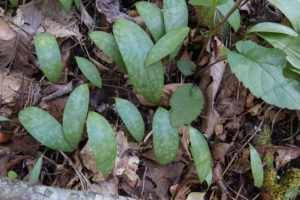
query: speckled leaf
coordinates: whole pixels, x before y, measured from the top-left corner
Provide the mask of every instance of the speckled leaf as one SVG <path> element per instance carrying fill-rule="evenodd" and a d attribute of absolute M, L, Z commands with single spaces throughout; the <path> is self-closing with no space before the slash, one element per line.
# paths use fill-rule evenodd
<path fill-rule="evenodd" d="M 198 6 L 212 7 L 213 5 L 213 0 L 190 0 L 189 2 L 191 5 Z M 225 3 L 229 0 L 217 0 L 217 5 L 220 5 Z"/>
<path fill-rule="evenodd" d="M 153 103 L 159 103 L 161 98 L 164 81 L 164 77 L 163 70 L 161 62 L 156 62 L 151 66 L 147 68 L 144 66 L 147 56 L 152 48 L 153 44 L 151 40 L 145 31 L 136 24 L 128 20 L 121 19 L 123 20 L 116 20 L 116 21 L 113 27 L 113 31 L 120 51 L 126 66 L 128 73 L 133 84 L 137 91 L 147 99 Z"/>
<path fill-rule="evenodd" d="M 180 60 L 178 61 L 177 62 L 177 66 L 181 73 L 185 76 L 189 76 L 193 75 L 196 67 L 196 65 L 193 61 L 189 60 Z"/>
<path fill-rule="evenodd" d="M 89 139 L 95 159 L 98 168 L 104 177 L 105 177 L 109 174 L 113 167 L 116 156 L 117 151 L 117 147 L 114 134 L 112 129 L 110 125 L 104 117 L 100 115 L 95 112 L 89 112 L 87 122 L 87 130 Z"/>
<path fill-rule="evenodd" d="M 95 85 L 100 88 L 102 87 L 102 80 L 100 74 L 98 70 L 94 64 L 88 60 L 84 58 L 76 56 L 75 58 L 79 68 L 89 81 L 90 81 Z"/>
<path fill-rule="evenodd" d="M 119 114 L 122 120 L 126 126 L 129 131 L 136 141 L 141 142 L 144 136 L 145 128 L 143 119 L 140 113 L 136 107 L 130 102 L 124 99 L 119 98 L 115 98 L 116 103 L 116 107 Z"/>
<path fill-rule="evenodd" d="M 59 0 L 60 2 L 66 10 L 69 14 L 72 4 L 73 0 Z"/>
<path fill-rule="evenodd" d="M 154 150 L 157 161 L 161 164 L 167 164 L 171 162 L 176 155 L 178 150 L 179 140 L 178 131 L 177 127 L 172 126 L 171 124 L 170 117 L 170 113 L 165 109 L 161 107 L 159 107 L 156 111 L 154 115 L 152 127 L 153 131 L 153 136 Z"/>
<path fill-rule="evenodd" d="M 237 78 L 257 97 L 262 99 L 269 104 L 273 104 L 279 107 L 293 109 L 300 109 L 300 88 L 299 83 L 295 80 L 287 78 L 283 76 L 283 71 L 287 64 L 284 52 L 278 49 L 273 49 L 262 47 L 251 41 L 240 41 L 235 45 L 239 53 L 228 50 L 228 60 L 232 72 L 236 74 Z"/>
<path fill-rule="evenodd" d="M 0 117 L 0 121 L 6 121 L 11 122 L 13 121 L 5 117 L 1 116 Z"/>
<path fill-rule="evenodd" d="M 250 144 L 249 143 L 250 151 L 250 155 L 251 167 L 252 173 L 254 180 L 254 185 L 259 188 L 261 187 L 263 183 L 263 179 L 264 175 L 263 168 L 260 156 L 259 155 L 255 148 Z"/>
<path fill-rule="evenodd" d="M 39 63 L 43 72 L 50 82 L 55 83 L 59 80 L 61 75 L 62 69 L 62 64 L 60 52 L 57 42 L 53 35 L 52 35 L 48 33 L 40 33 L 35 36 L 34 41 L 36 51 Z"/>
<path fill-rule="evenodd" d="M 80 140 L 83 131 L 86 118 L 88 110 L 89 100 L 89 89 L 87 84 L 83 84 L 75 89 L 70 95 L 68 99 L 64 110 L 63 119 L 63 133 L 66 140 L 73 148 L 76 148 Z"/>
<path fill-rule="evenodd" d="M 37 140 L 44 145 L 52 149 L 68 152 L 71 152 L 75 149 L 69 145 L 65 139 L 63 133 L 62 127 L 57 120 L 45 111 L 39 108 L 35 107 L 28 107 L 23 110 L 19 112 L 19 119 L 24 128 Z"/>
<path fill-rule="evenodd" d="M 192 83 L 186 83 L 188 84 L 184 84 L 177 89 L 174 93 L 170 101 L 171 109 L 172 109 L 171 116 L 171 121 L 173 126 L 178 126 L 187 124 L 191 122 L 196 119 L 199 114 L 200 114 L 204 104 L 204 97 L 199 87 L 195 86 L 194 87 Z"/>
<path fill-rule="evenodd" d="M 148 2 L 144 1 L 140 1 L 135 4 L 136 6 L 136 8 L 143 20 L 147 26 L 155 41 L 157 41 L 165 34 L 165 30 L 163 18 L 163 14 L 161 10 L 155 4 Z"/>
<path fill-rule="evenodd" d="M 237 32 L 240 26 L 241 17 L 240 16 L 239 10 L 237 8 L 228 19 L 229 24 L 231 25 L 235 32 Z M 234 5 L 236 3 L 232 0 L 227 0 L 227 2 L 221 5 L 217 6 L 217 8 L 221 13 L 224 16 L 228 15 L 227 14 L 231 9 Z"/>
<path fill-rule="evenodd" d="M 168 55 L 179 45 L 183 42 L 185 38 L 188 34 L 190 30 L 189 27 L 182 26 L 173 29 L 164 35 L 154 46 L 151 50 L 147 57 L 146 64 L 145 62 L 145 67 L 149 67 L 150 66 L 154 63 L 161 60 L 163 58 Z"/>
<path fill-rule="evenodd" d="M 43 155 L 44 157 L 45 151 L 40 157 L 36 163 L 33 169 L 32 169 L 29 181 L 29 183 L 34 184 L 36 184 L 39 178 L 40 173 L 42 165 Z"/>
<path fill-rule="evenodd" d="M 108 56 L 116 62 L 119 67 L 125 71 L 126 71 L 125 63 L 124 62 L 121 55 L 114 37 L 113 35 L 103 31 L 94 31 L 89 34 L 89 36 L 91 39 L 96 45 L 99 48 Z"/>
<path fill-rule="evenodd" d="M 191 149 L 192 157 L 193 157 L 196 168 L 197 173 L 201 183 L 202 182 L 208 177 L 208 176 L 211 170 L 211 155 L 209 147 L 205 138 L 199 131 L 194 128 L 190 126 L 188 127 L 190 135 Z"/>

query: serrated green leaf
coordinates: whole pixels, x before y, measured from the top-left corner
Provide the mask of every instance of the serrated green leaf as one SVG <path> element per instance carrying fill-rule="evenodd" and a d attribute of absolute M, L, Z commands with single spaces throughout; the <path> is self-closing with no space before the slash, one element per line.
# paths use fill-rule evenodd
<path fill-rule="evenodd" d="M 0 121 L 4 121 L 11 122 L 13 121 L 5 117 L 1 116 L 0 117 Z"/>
<path fill-rule="evenodd" d="M 144 122 L 142 117 L 140 113 L 136 107 L 130 102 L 124 99 L 119 98 L 115 98 L 116 103 L 116 107 L 119 114 L 122 120 L 125 124 L 127 128 L 136 141 L 141 142 L 144 136 L 145 130 Z"/>
<path fill-rule="evenodd" d="M 19 2 L 19 0 L 9 0 L 10 3 L 14 6 L 18 6 Z"/>
<path fill-rule="evenodd" d="M 83 84 L 75 89 L 70 95 L 66 103 L 63 116 L 63 133 L 66 140 L 73 148 L 76 148 L 80 140 L 83 131 L 86 118 L 88 110 L 89 100 L 89 89 L 87 84 Z"/>
<path fill-rule="evenodd" d="M 250 90 L 256 97 L 261 98 L 266 102 L 270 104 L 273 104 L 279 107 L 293 109 L 300 109 L 300 87 L 298 82 L 294 80 L 285 78 L 283 75 L 283 70 L 286 66 L 285 54 L 282 50 L 276 49 L 264 48 L 251 41 L 240 41 L 235 45 L 239 53 L 232 51 L 228 51 L 228 60 L 232 72 L 235 73 L 239 81 L 243 82 L 244 86 L 250 89 Z"/>
<path fill-rule="evenodd" d="M 48 33 L 41 33 L 36 35 L 34 39 L 35 47 L 39 63 L 43 72 L 50 82 L 55 83 L 59 80 L 61 75 L 62 69 L 62 64 L 60 52 L 57 42 L 53 35 L 52 35 Z"/>
<path fill-rule="evenodd" d="M 237 32 L 240 26 L 240 20 L 241 22 L 239 10 L 237 8 L 228 19 L 229 24 L 231 25 L 235 32 Z M 220 11 L 223 16 L 226 16 L 227 14 L 235 4 L 236 3 L 232 0 L 227 0 L 227 2 L 223 4 L 217 6 L 216 8 Z"/>
<path fill-rule="evenodd" d="M 103 31 L 94 31 L 89 34 L 89 36 L 91 39 L 96 45 L 99 48 L 108 56 L 115 61 L 120 68 L 125 71 L 126 71 L 125 63 L 124 62 L 119 50 L 115 39 L 113 35 Z"/>
<path fill-rule="evenodd" d="M 34 184 L 36 184 L 39 178 L 40 173 L 42 165 L 42 163 L 43 157 L 45 153 L 44 151 L 36 163 L 32 171 L 30 176 L 29 183 Z"/>
<path fill-rule="evenodd" d="M 57 120 L 45 111 L 39 108 L 35 107 L 28 107 L 23 110 L 19 112 L 19 119 L 24 128 L 37 140 L 44 145 L 52 149 L 67 152 L 71 152 L 75 149 L 69 145 L 65 139 L 63 133 L 62 127 Z"/>
<path fill-rule="evenodd" d="M 198 130 L 190 126 L 188 127 L 190 135 L 191 149 L 190 149 L 193 157 L 196 168 L 197 173 L 201 183 L 202 182 L 208 177 L 208 176 L 211 170 L 211 155 L 209 147 L 205 138 Z"/>
<path fill-rule="evenodd" d="M 158 41 L 165 33 L 164 23 L 163 18 L 163 14 L 161 10 L 157 6 L 152 3 L 143 1 L 135 3 L 136 8 L 138 12 L 147 26 L 155 41 Z"/>
<path fill-rule="evenodd" d="M 8 172 L 8 177 L 12 179 L 16 179 L 17 177 L 17 173 L 15 171 L 11 170 L 9 171 Z"/>
<path fill-rule="evenodd" d="M 61 3 L 68 13 L 69 13 L 72 5 L 73 0 L 59 0 L 60 4 Z"/>
<path fill-rule="evenodd" d="M 121 19 L 123 20 L 116 20 L 116 21 L 113 27 L 113 30 L 116 40 L 118 46 L 124 61 L 130 78 L 136 90 L 140 93 L 147 99 L 153 103 L 159 103 L 161 98 L 164 82 L 164 76 L 162 67 L 161 62 L 156 62 L 151 67 L 145 68 L 144 66 L 147 56 L 152 48 L 153 44 L 151 40 L 145 31 L 136 24 L 128 20 Z"/>
<path fill-rule="evenodd" d="M 95 112 L 89 112 L 87 122 L 87 130 L 89 139 L 95 159 L 98 168 L 104 177 L 105 177 L 109 174 L 113 167 L 117 152 L 117 147 L 114 134 L 112 129 L 110 125 L 104 117 L 100 115 Z"/>
<path fill-rule="evenodd" d="M 147 57 L 147 59 L 145 63 L 145 67 L 148 67 L 160 60 L 175 50 L 175 48 L 183 42 L 185 38 L 188 34 L 190 30 L 189 27 L 182 26 L 173 29 L 165 34 L 154 46 L 151 50 Z"/>
<path fill-rule="evenodd" d="M 254 180 L 254 185 L 259 188 L 261 187 L 263 183 L 263 179 L 264 175 L 263 172 L 263 168 L 261 160 L 259 155 L 255 148 L 250 144 L 249 143 L 250 149 L 250 155 L 251 167 L 252 173 Z"/>
<path fill-rule="evenodd" d="M 194 74 L 196 68 L 196 64 L 193 61 L 189 60 L 180 60 L 178 61 L 177 62 L 177 66 L 181 73 L 185 76 L 190 76 Z"/>
<path fill-rule="evenodd" d="M 213 5 L 213 0 L 190 0 L 189 2 L 191 5 L 198 6 L 212 7 Z M 217 5 L 220 5 L 225 3 L 229 0 L 217 0 Z"/>
<path fill-rule="evenodd" d="M 78 65 L 78 66 L 82 72 L 86 77 L 86 78 L 99 88 L 103 87 L 102 86 L 102 80 L 99 72 L 95 65 L 93 63 L 86 59 L 81 57 L 75 56 L 76 61 Z"/>
<path fill-rule="evenodd" d="M 278 33 L 285 34 L 290 36 L 297 37 L 298 35 L 298 33 L 294 31 L 294 30 L 287 26 L 277 23 L 268 22 L 264 22 L 262 23 L 256 24 L 255 26 L 251 27 L 251 28 L 247 33 L 247 34 L 256 33 L 264 32 L 265 33 Z"/>
<path fill-rule="evenodd" d="M 296 32 L 300 33 L 300 12 L 299 14 L 300 6 L 300 1 L 298 0 L 289 0 L 288 3 L 284 1 L 280 0 L 269 0 L 269 2 L 276 6 L 284 15 L 288 18 Z"/>
<path fill-rule="evenodd" d="M 152 127 L 153 131 L 153 136 L 154 150 L 157 161 L 161 164 L 167 164 L 171 162 L 176 155 L 178 150 L 179 140 L 178 132 L 178 128 L 171 125 L 170 117 L 170 113 L 165 109 L 161 107 L 159 107 L 156 111 L 154 115 Z"/>
<path fill-rule="evenodd" d="M 173 126 L 178 126 L 187 124 L 191 122 L 196 119 L 199 114 L 200 114 L 204 104 L 204 97 L 199 87 L 195 86 L 194 87 L 192 83 L 188 83 L 181 86 L 176 90 L 171 98 L 170 103 L 170 105 L 172 110 L 171 115 L 171 122 Z"/>

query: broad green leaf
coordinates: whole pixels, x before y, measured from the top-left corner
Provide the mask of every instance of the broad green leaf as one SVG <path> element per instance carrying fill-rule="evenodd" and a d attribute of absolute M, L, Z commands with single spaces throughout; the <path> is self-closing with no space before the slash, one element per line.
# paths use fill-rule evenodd
<path fill-rule="evenodd" d="M 105 177 L 109 174 L 113 167 L 116 156 L 117 151 L 117 147 L 114 134 L 112 129 L 110 125 L 104 117 L 100 115 L 95 112 L 89 112 L 87 122 L 87 130 L 89 139 L 95 159 L 98 168 L 104 177 Z"/>
<path fill-rule="evenodd" d="M 263 182 L 263 176 L 264 178 L 263 172 L 263 168 L 261 160 L 259 155 L 255 148 L 250 144 L 249 143 L 250 149 L 250 155 L 251 167 L 252 173 L 254 180 L 254 185 L 259 188 L 262 186 Z"/>
<path fill-rule="evenodd" d="M 83 84 L 75 89 L 70 95 L 68 99 L 64 110 L 63 119 L 63 133 L 66 140 L 73 148 L 76 148 L 80 140 L 83 131 L 86 118 L 88 110 L 89 100 L 89 89 L 87 84 Z"/>
<path fill-rule="evenodd" d="M 181 73 L 185 76 L 189 76 L 193 75 L 196 67 L 196 65 L 193 61 L 189 60 L 180 60 L 178 61 L 177 62 L 177 66 Z"/>
<path fill-rule="evenodd" d="M 0 121 L 4 121 L 11 122 L 13 121 L 5 117 L 1 116 L 0 117 Z"/>
<path fill-rule="evenodd" d="M 195 86 L 194 87 L 192 83 L 188 83 L 179 87 L 174 93 L 170 101 L 170 105 L 172 110 L 171 115 L 171 122 L 173 126 L 178 126 L 187 124 L 191 122 L 196 119 L 199 114 L 200 114 L 204 104 L 204 97 L 199 87 Z"/>
<path fill-rule="evenodd" d="M 59 80 L 61 75 L 62 69 L 62 64 L 60 51 L 56 40 L 53 35 L 52 35 L 48 33 L 41 33 L 36 35 L 34 39 L 35 47 L 39 63 L 43 72 L 50 82 L 55 83 Z"/>
<path fill-rule="evenodd" d="M 159 107 L 156 111 L 154 115 L 152 127 L 153 131 L 153 136 L 154 150 L 157 161 L 161 164 L 167 164 L 171 162 L 176 155 L 178 150 L 179 140 L 178 132 L 178 128 L 171 125 L 170 117 L 170 113 L 165 109 L 161 107 Z"/>
<path fill-rule="evenodd" d="M 289 0 L 288 2 L 280 0 L 268 0 L 269 2 L 273 4 L 288 18 L 296 32 L 300 33 L 300 12 L 299 14 L 300 6 L 300 1 L 298 0 Z"/>
<path fill-rule="evenodd" d="M 155 41 L 158 41 L 165 33 L 164 23 L 163 18 L 163 14 L 161 10 L 157 6 L 152 3 L 144 1 L 140 1 L 142 2 L 137 2 L 135 5 L 138 12 L 147 26 Z"/>
<path fill-rule="evenodd" d="M 8 172 L 8 177 L 12 179 L 16 179 L 17 177 L 17 173 L 15 171 L 11 170 L 9 171 Z"/>
<path fill-rule="evenodd" d="M 251 28 L 247 33 L 247 34 L 256 33 L 262 33 L 260 32 L 269 33 L 278 33 L 285 34 L 291 36 L 297 37 L 298 35 L 298 33 L 294 31 L 294 30 L 287 26 L 277 23 L 268 22 L 265 22 L 257 24 L 255 26 L 251 27 Z"/>
<path fill-rule="evenodd" d="M 185 0 L 164 0 L 163 3 L 164 13 L 163 11 L 165 27 L 166 32 L 168 32 L 175 28 L 188 25 L 188 11 L 187 7 L 186 2 Z M 170 61 L 174 59 L 178 53 L 182 45 L 183 44 L 179 44 L 173 52 L 171 52 L 169 60 Z"/>
<path fill-rule="evenodd" d="M 212 175 L 212 170 L 210 167 L 210 170 L 206 178 L 205 179 L 206 183 L 207 181 L 208 187 L 207 187 L 208 189 L 211 185 L 212 181 L 212 177 L 213 173 Z"/>
<path fill-rule="evenodd" d="M 147 68 L 144 66 L 147 56 L 152 48 L 153 44 L 151 40 L 145 31 L 136 24 L 128 20 L 121 19 L 123 20 L 116 20 L 116 21 L 113 27 L 113 31 L 120 51 L 126 66 L 128 73 L 133 84 L 137 91 L 143 95 L 147 99 L 153 103 L 159 103 L 161 98 L 164 81 L 164 77 L 163 70 L 161 62 L 156 62 L 151 66 Z"/>
<path fill-rule="evenodd" d="M 91 39 L 96 45 L 99 48 L 108 56 L 115 61 L 120 68 L 125 71 L 126 71 L 126 67 L 119 50 L 115 39 L 113 35 L 103 31 L 94 31 L 89 34 L 89 36 Z"/>
<path fill-rule="evenodd" d="M 236 9 L 228 19 L 229 24 L 231 25 L 235 32 L 237 32 L 240 26 L 240 14 L 238 9 Z M 228 15 L 227 14 L 231 9 L 234 5 L 236 3 L 232 0 L 228 0 L 227 2 L 221 5 L 217 6 L 217 8 L 221 13 L 224 16 Z"/>
<path fill-rule="evenodd" d="M 285 54 L 282 50 L 276 49 L 264 48 L 251 41 L 240 41 L 235 45 L 239 53 L 232 51 L 228 51 L 228 60 L 232 72 L 236 74 L 237 78 L 257 97 L 262 99 L 269 104 L 273 104 L 279 107 L 293 109 L 300 109 L 300 87 L 298 82 L 294 80 L 285 78 L 283 75 L 283 71 L 286 66 Z"/>
<path fill-rule="evenodd" d="M 9 0 L 10 3 L 14 6 L 18 6 L 19 2 L 19 0 Z"/>
<path fill-rule="evenodd" d="M 189 2 L 191 5 L 198 6 L 212 7 L 213 5 L 213 0 L 190 0 Z M 217 5 L 220 5 L 225 3 L 229 0 L 217 0 Z"/>
<path fill-rule="evenodd" d="M 69 145 L 65 139 L 63 133 L 62 127 L 57 120 L 45 111 L 39 108 L 35 107 L 28 107 L 23 110 L 19 112 L 19 119 L 24 128 L 37 140 L 44 145 L 52 149 L 67 152 L 71 152 L 75 149 Z"/>
<path fill-rule="evenodd" d="M 148 67 L 160 60 L 172 52 L 179 45 L 183 42 L 185 38 L 188 34 L 190 30 L 189 27 L 182 26 L 173 29 L 165 34 L 154 46 L 151 50 L 147 57 L 146 64 L 145 62 L 145 67 Z"/>
<path fill-rule="evenodd" d="M 72 5 L 73 0 L 59 0 L 60 4 L 61 3 L 68 13 L 69 13 Z"/>
<path fill-rule="evenodd" d="M 43 155 L 44 157 L 45 152 L 43 152 L 43 153 L 38 160 L 35 165 L 32 171 L 30 176 L 29 183 L 34 184 L 36 184 L 39 178 L 40 173 L 42 165 Z"/>
<path fill-rule="evenodd" d="M 127 128 L 136 141 L 141 142 L 144 136 L 145 128 L 143 119 L 140 113 L 136 107 L 130 102 L 124 99 L 119 98 L 115 98 L 116 103 L 116 107 L 119 114 L 122 120 L 125 124 Z"/>
<path fill-rule="evenodd" d="M 190 149 L 193 157 L 196 168 L 197 173 L 201 183 L 202 182 L 208 177 L 208 176 L 211 170 L 211 155 L 209 147 L 205 138 L 198 130 L 190 126 L 188 127 L 190 135 L 191 149 Z"/>
<path fill-rule="evenodd" d="M 75 56 L 75 58 L 79 68 L 89 81 L 90 81 L 95 85 L 100 88 L 102 87 L 102 80 L 99 72 L 95 65 L 93 63 L 86 59 L 81 57 Z"/>
<path fill-rule="evenodd" d="M 74 0 L 75 6 L 76 4 L 77 9 L 80 9 L 80 0 Z"/>

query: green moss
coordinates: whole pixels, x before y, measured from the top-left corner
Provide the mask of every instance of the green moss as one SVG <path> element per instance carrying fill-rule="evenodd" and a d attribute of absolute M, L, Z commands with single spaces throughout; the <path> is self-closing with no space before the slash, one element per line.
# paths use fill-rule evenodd
<path fill-rule="evenodd" d="M 264 128 L 263 132 L 257 137 L 255 138 L 254 143 L 257 144 L 264 145 L 266 144 L 271 146 L 272 145 L 271 142 L 270 133 L 271 135 L 271 130 L 269 125 L 265 125 Z"/>

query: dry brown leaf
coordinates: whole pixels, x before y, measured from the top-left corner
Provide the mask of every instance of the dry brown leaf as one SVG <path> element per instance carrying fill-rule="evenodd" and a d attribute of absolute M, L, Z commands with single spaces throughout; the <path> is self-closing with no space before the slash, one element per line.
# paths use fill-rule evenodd
<path fill-rule="evenodd" d="M 212 146 L 212 151 L 211 149 L 213 159 L 217 161 L 219 161 L 224 164 L 225 160 L 225 156 L 230 147 L 233 146 L 233 143 L 225 143 L 217 144 L 215 141 L 214 144 Z"/>

